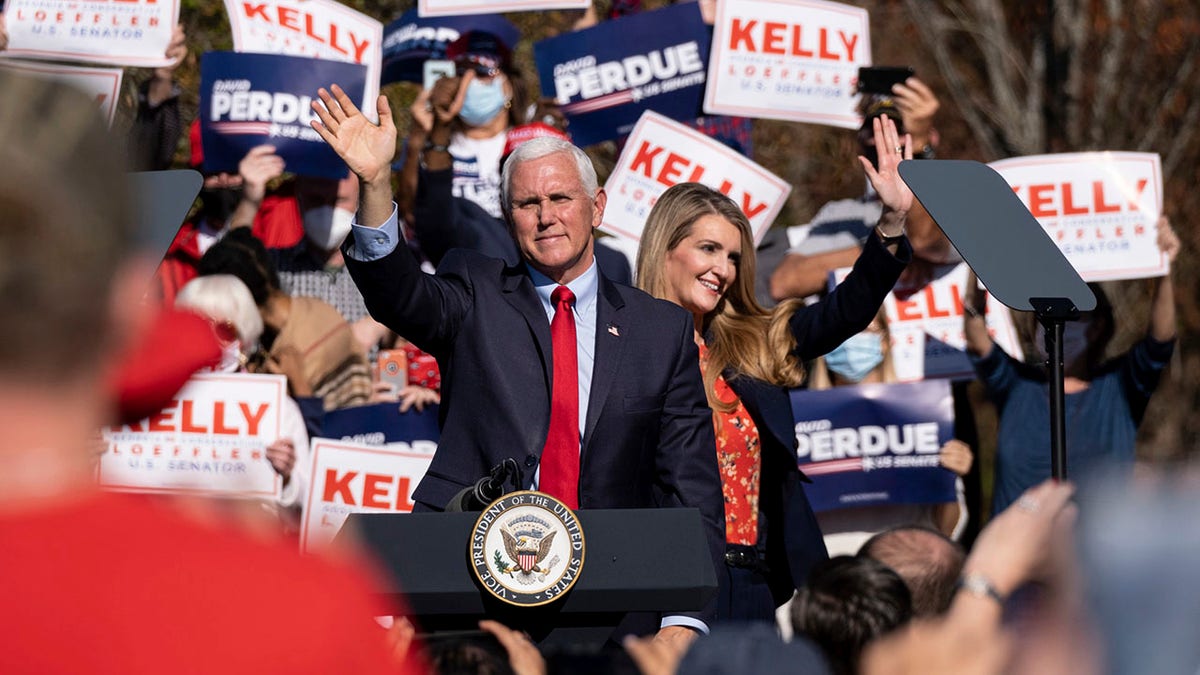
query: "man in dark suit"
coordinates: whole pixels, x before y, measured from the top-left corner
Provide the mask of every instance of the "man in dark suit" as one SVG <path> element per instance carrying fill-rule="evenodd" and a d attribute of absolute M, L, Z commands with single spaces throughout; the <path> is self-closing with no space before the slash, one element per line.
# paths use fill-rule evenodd
<path fill-rule="evenodd" d="M 442 510 L 451 498 L 505 459 L 514 458 L 525 471 L 525 485 L 536 485 L 571 505 L 585 508 L 694 507 L 701 511 L 714 565 L 723 559 L 723 505 L 711 416 L 703 391 L 691 317 L 678 307 L 610 281 L 598 272 L 594 259 L 592 230 L 600 224 L 606 199 L 587 156 L 568 142 L 549 138 L 530 141 L 513 152 L 502 173 L 502 196 L 509 227 L 524 262 L 516 267 L 467 251 L 446 254 L 436 276 L 423 273 L 400 241 L 389 173 L 396 133 L 385 97 L 378 100 L 380 125 L 371 124 L 335 84 L 331 93 L 321 89 L 316 129 L 361 180 L 361 200 L 352 242 L 344 248 L 348 265 L 373 317 L 437 357 L 443 373 L 442 430 L 439 450 L 413 498 L 420 510 Z M 715 600 L 704 613 L 666 617 L 658 634 L 668 639 L 687 639 L 715 614 Z M 569 342 L 564 343 L 560 320 L 569 324 Z"/>

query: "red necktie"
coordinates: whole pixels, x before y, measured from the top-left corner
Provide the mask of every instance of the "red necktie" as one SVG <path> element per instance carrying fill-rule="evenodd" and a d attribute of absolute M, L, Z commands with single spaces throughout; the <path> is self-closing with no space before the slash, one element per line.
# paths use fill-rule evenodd
<path fill-rule="evenodd" d="M 575 295 L 565 286 L 558 286 L 553 292 L 551 298 L 556 310 L 551 324 L 553 380 L 549 429 L 541 460 L 540 489 L 564 502 L 571 509 L 578 509 L 579 456 L 580 452 L 578 368 L 576 329 L 572 311 Z"/>

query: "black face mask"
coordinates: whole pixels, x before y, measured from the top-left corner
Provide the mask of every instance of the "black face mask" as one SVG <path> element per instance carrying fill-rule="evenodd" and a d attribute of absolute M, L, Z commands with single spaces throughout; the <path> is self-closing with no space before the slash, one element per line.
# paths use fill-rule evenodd
<path fill-rule="evenodd" d="M 225 188 L 205 188 L 200 191 L 201 203 L 200 213 L 204 221 L 224 227 L 233 213 L 241 199 L 242 193 L 241 189 Z"/>
<path fill-rule="evenodd" d="M 1065 374 L 1083 379 L 1090 379 L 1090 370 L 1093 365 L 1090 361 L 1092 346 L 1089 334 L 1092 322 L 1091 314 L 1084 312 L 1078 321 L 1065 321 L 1063 339 L 1063 361 Z M 1049 356 L 1046 350 L 1045 339 L 1046 329 L 1039 324 L 1036 335 L 1035 346 L 1040 364 L 1048 362 Z"/>

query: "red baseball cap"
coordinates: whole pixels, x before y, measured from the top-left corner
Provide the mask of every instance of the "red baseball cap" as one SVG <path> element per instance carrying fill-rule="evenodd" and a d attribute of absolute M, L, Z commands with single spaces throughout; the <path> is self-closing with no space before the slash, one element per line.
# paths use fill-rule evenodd
<path fill-rule="evenodd" d="M 542 122 L 533 122 L 511 128 L 507 133 L 506 140 L 502 156 L 507 156 L 519 146 L 528 141 L 541 137 L 555 137 L 570 142 L 570 137 L 563 131 Z"/>

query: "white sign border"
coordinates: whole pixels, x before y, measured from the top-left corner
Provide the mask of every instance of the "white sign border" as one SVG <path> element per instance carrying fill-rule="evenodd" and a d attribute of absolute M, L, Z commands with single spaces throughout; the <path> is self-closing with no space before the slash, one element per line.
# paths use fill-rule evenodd
<path fill-rule="evenodd" d="M 824 124 L 838 128 L 857 129 L 863 123 L 860 115 L 849 116 L 833 114 L 826 115 L 806 112 L 800 115 L 773 113 L 775 109 L 718 104 L 715 100 L 722 62 L 718 57 L 719 46 L 728 38 L 723 28 L 726 24 L 726 7 L 734 0 L 719 0 L 709 56 L 709 64 L 703 108 L 706 114 L 719 114 L 802 123 Z M 858 13 L 866 10 L 842 3 L 822 0 L 754 0 L 760 2 L 793 6 L 802 4 L 834 10 L 841 6 Z M 863 66 L 871 66 L 873 57 L 871 48 L 870 17 L 867 13 L 862 34 L 867 46 L 864 59 L 858 63 Z"/>
<path fill-rule="evenodd" d="M 748 169 L 763 176 L 767 182 L 779 185 L 783 191 L 783 198 L 775 205 L 767 211 L 759 228 L 753 231 L 755 246 L 761 241 L 778 216 L 794 188 L 788 181 L 776 175 L 747 157 L 730 149 L 735 156 L 733 160 L 741 163 Z M 713 144 L 718 142 L 698 131 L 651 110 L 645 110 L 627 138 L 631 140 L 639 135 L 644 125 L 678 126 L 670 129 L 691 137 L 701 144 Z M 606 233 L 640 244 L 640 235 L 635 236 L 624 229 L 613 225 L 607 220 L 603 220 L 598 228 Z M 628 170 L 628 166 L 618 156 L 618 160 L 605 184 L 605 191 L 609 192 L 609 186 L 615 186 L 617 180 L 624 180 L 624 175 Z M 631 144 L 627 142 L 626 149 L 630 148 Z"/>

